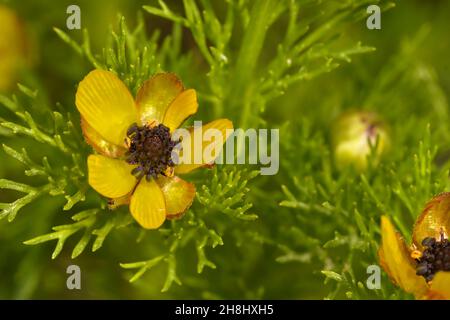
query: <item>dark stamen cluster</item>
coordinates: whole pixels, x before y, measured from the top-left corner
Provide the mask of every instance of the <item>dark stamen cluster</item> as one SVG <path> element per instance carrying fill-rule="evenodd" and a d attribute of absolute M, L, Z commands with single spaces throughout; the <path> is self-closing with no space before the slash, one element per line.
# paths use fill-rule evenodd
<path fill-rule="evenodd" d="M 425 238 L 422 242 L 422 245 L 426 248 L 423 252 L 421 257 L 416 261 L 418 262 L 416 270 L 416 274 L 424 277 L 427 281 L 431 281 L 436 273 L 436 272 L 441 271 L 450 271 L 450 243 L 448 239 L 445 239 L 442 233 L 439 242 L 435 238 L 429 237 Z"/>
<path fill-rule="evenodd" d="M 126 155 L 126 160 L 128 164 L 138 165 L 136 168 L 132 170 L 132 174 L 138 179 L 145 177 L 149 182 L 151 178 L 157 178 L 158 175 L 166 175 L 166 170 L 170 167 L 174 167 L 174 162 L 172 161 L 171 154 L 178 141 L 172 141 L 169 128 L 161 124 L 152 127 L 147 125 L 141 127 L 136 124 L 134 124 L 128 129 L 127 134 L 129 149 Z"/>

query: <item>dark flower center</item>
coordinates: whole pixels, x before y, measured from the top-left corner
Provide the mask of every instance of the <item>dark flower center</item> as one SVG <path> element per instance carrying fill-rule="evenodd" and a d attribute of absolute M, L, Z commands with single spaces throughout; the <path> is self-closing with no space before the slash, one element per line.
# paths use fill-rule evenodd
<path fill-rule="evenodd" d="M 156 179 L 160 175 L 166 176 L 169 170 L 174 167 L 174 163 L 171 158 L 172 150 L 179 141 L 172 141 L 169 128 L 161 124 L 154 126 L 146 125 L 141 127 L 134 123 L 127 131 L 127 139 L 128 151 L 126 154 L 126 159 L 127 163 L 138 166 L 130 172 L 138 179 L 145 177 L 149 182 L 151 178 Z"/>
<path fill-rule="evenodd" d="M 444 234 L 442 233 L 439 241 L 434 238 L 430 237 L 425 238 L 422 242 L 422 244 L 425 248 L 420 258 L 416 259 L 417 263 L 416 274 L 424 277 L 427 282 L 432 280 L 435 274 L 439 271 L 450 271 L 450 244 L 449 240 L 444 238 Z"/>

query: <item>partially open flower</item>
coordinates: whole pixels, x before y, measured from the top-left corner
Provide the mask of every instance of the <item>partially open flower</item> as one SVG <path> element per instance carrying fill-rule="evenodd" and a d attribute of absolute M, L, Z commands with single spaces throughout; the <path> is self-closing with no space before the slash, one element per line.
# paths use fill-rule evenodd
<path fill-rule="evenodd" d="M 339 117 L 333 127 L 332 134 L 335 161 L 338 167 L 353 166 L 360 171 L 364 170 L 367 166 L 367 158 L 371 151 L 371 146 L 376 147 L 374 160 L 376 164 L 382 155 L 387 149 L 389 145 L 389 139 L 385 125 L 383 123 L 375 113 L 366 111 L 354 111 L 345 113 Z"/>
<path fill-rule="evenodd" d="M 138 93 L 135 101 L 125 85 L 111 72 L 100 70 L 93 70 L 79 84 L 76 96 L 76 104 L 82 119 L 82 128 L 86 141 L 99 153 L 88 157 L 89 183 L 97 192 L 110 199 L 110 206 L 114 207 L 129 203 L 132 216 L 143 228 L 152 229 L 160 227 L 167 218 L 180 217 L 191 205 L 195 195 L 195 186 L 174 175 L 187 173 L 197 168 L 214 163 L 213 155 L 203 156 L 199 162 L 176 165 L 171 157 L 173 149 L 178 142 L 172 139 L 172 134 L 188 117 L 196 113 L 198 107 L 196 92 L 192 89 L 185 90 L 181 82 L 174 74 L 166 73 L 157 74 L 143 84 Z M 205 129 L 216 129 L 223 138 L 199 145 L 201 150 L 214 144 L 221 148 L 233 126 L 231 120 L 219 119 L 204 125 Z M 189 140 L 181 140 L 182 151 Z M 190 128 L 189 135 L 193 136 L 197 129 Z M 186 149 L 192 148 L 189 144 Z"/>
<path fill-rule="evenodd" d="M 26 40 L 23 25 L 15 13 L 6 6 L 0 5 L 0 83 L 0 92 L 10 89 L 13 84 L 16 80 L 18 71 L 21 65 L 26 62 Z"/>
<path fill-rule="evenodd" d="M 379 252 L 380 263 L 393 282 L 407 292 L 415 295 L 419 299 L 450 299 L 450 244 L 448 238 L 450 227 L 450 193 L 444 193 L 437 196 L 430 201 L 416 221 L 413 232 L 413 243 L 409 248 L 386 216 L 381 217 L 381 226 L 382 242 Z"/>

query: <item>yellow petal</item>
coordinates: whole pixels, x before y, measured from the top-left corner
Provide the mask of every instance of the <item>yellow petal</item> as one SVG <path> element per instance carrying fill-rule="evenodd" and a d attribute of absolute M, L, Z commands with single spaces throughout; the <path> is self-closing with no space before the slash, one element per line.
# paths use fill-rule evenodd
<path fill-rule="evenodd" d="M 450 300 L 450 272 L 438 272 L 432 281 L 429 292 L 427 292 L 427 294 L 426 298 L 435 300 L 439 299 Z"/>
<path fill-rule="evenodd" d="M 168 218 L 175 218 L 181 216 L 191 205 L 194 199 L 196 190 L 194 185 L 176 176 L 171 178 L 160 176 L 157 181 L 164 195 L 165 200 L 166 204 L 166 214 Z"/>
<path fill-rule="evenodd" d="M 214 152 L 203 152 L 207 149 L 212 150 L 217 149 L 221 150 L 228 137 L 232 133 L 233 125 L 231 121 L 227 119 L 218 119 L 200 127 L 189 128 L 189 138 L 182 141 L 182 149 L 179 156 L 180 160 L 184 159 L 184 163 L 180 163 L 175 169 L 175 174 L 182 174 L 187 173 L 197 168 L 214 163 L 214 162 L 218 155 Z M 216 129 L 221 136 L 221 139 L 211 139 L 212 141 L 206 138 L 205 134 L 208 129 Z M 196 137 L 198 137 L 202 140 L 197 141 Z"/>
<path fill-rule="evenodd" d="M 125 85 L 112 72 L 101 70 L 93 70 L 80 83 L 76 95 L 76 105 L 79 111 L 88 124 L 106 140 L 116 145 L 123 146 L 127 128 L 137 120 L 137 112 L 133 98 Z"/>
<path fill-rule="evenodd" d="M 427 286 L 423 277 L 416 275 L 415 267 L 414 263 L 410 257 L 408 249 L 404 241 L 395 229 L 391 222 L 386 216 L 381 216 L 381 227 L 382 243 L 379 252 L 380 264 L 387 273 L 393 282 L 407 292 L 413 294 L 417 297 L 421 297 L 427 291 Z"/>
<path fill-rule="evenodd" d="M 121 160 L 112 159 L 101 155 L 90 155 L 88 158 L 89 184 L 99 193 L 108 198 L 119 198 L 131 192 L 136 184 L 136 178 L 131 173 L 132 168 L 134 167 Z"/>
<path fill-rule="evenodd" d="M 433 198 L 430 202 L 428 202 L 423 211 L 416 221 L 413 232 L 413 242 L 418 248 L 422 248 L 421 241 L 427 237 L 433 237 L 440 240 L 440 232 L 443 231 L 447 237 L 449 236 L 450 228 L 450 193 L 443 193 Z"/>
<path fill-rule="evenodd" d="M 190 89 L 182 92 L 169 106 L 166 112 L 164 117 L 163 124 L 167 126 L 170 130 L 172 132 L 177 128 L 190 116 L 197 112 L 198 106 L 196 91 L 192 89 Z"/>
<path fill-rule="evenodd" d="M 161 226 L 165 220 L 166 216 L 165 201 L 163 193 L 161 189 L 153 179 L 149 182 L 144 179 L 143 178 L 137 187 L 131 198 L 130 207 L 131 214 L 134 218 L 143 228 L 150 229 L 155 229 Z"/>
<path fill-rule="evenodd" d="M 81 126 L 83 134 L 87 143 L 93 147 L 97 152 L 108 157 L 115 158 L 122 156 L 126 152 L 125 148 L 111 143 L 106 140 L 81 117 Z"/>
<path fill-rule="evenodd" d="M 137 95 L 136 102 L 138 109 L 140 124 L 146 124 L 150 121 L 155 120 L 162 123 L 165 114 L 168 107 L 180 93 L 184 90 L 181 82 L 176 75 L 169 73 L 160 73 L 145 82 L 139 90 Z"/>

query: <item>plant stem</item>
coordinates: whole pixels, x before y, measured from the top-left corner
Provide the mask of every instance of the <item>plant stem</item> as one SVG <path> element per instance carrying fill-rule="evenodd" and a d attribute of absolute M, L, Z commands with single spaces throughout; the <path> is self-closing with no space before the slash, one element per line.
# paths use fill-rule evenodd
<path fill-rule="evenodd" d="M 255 2 L 252 9 L 250 19 L 242 42 L 242 46 L 239 52 L 235 70 L 234 71 L 234 83 L 232 93 L 232 104 L 234 108 L 242 108 L 240 127 L 245 128 L 249 125 L 249 119 L 253 92 L 255 84 L 253 78 L 254 70 L 257 64 L 264 42 L 268 25 L 274 2 L 273 0 L 263 0 Z"/>

